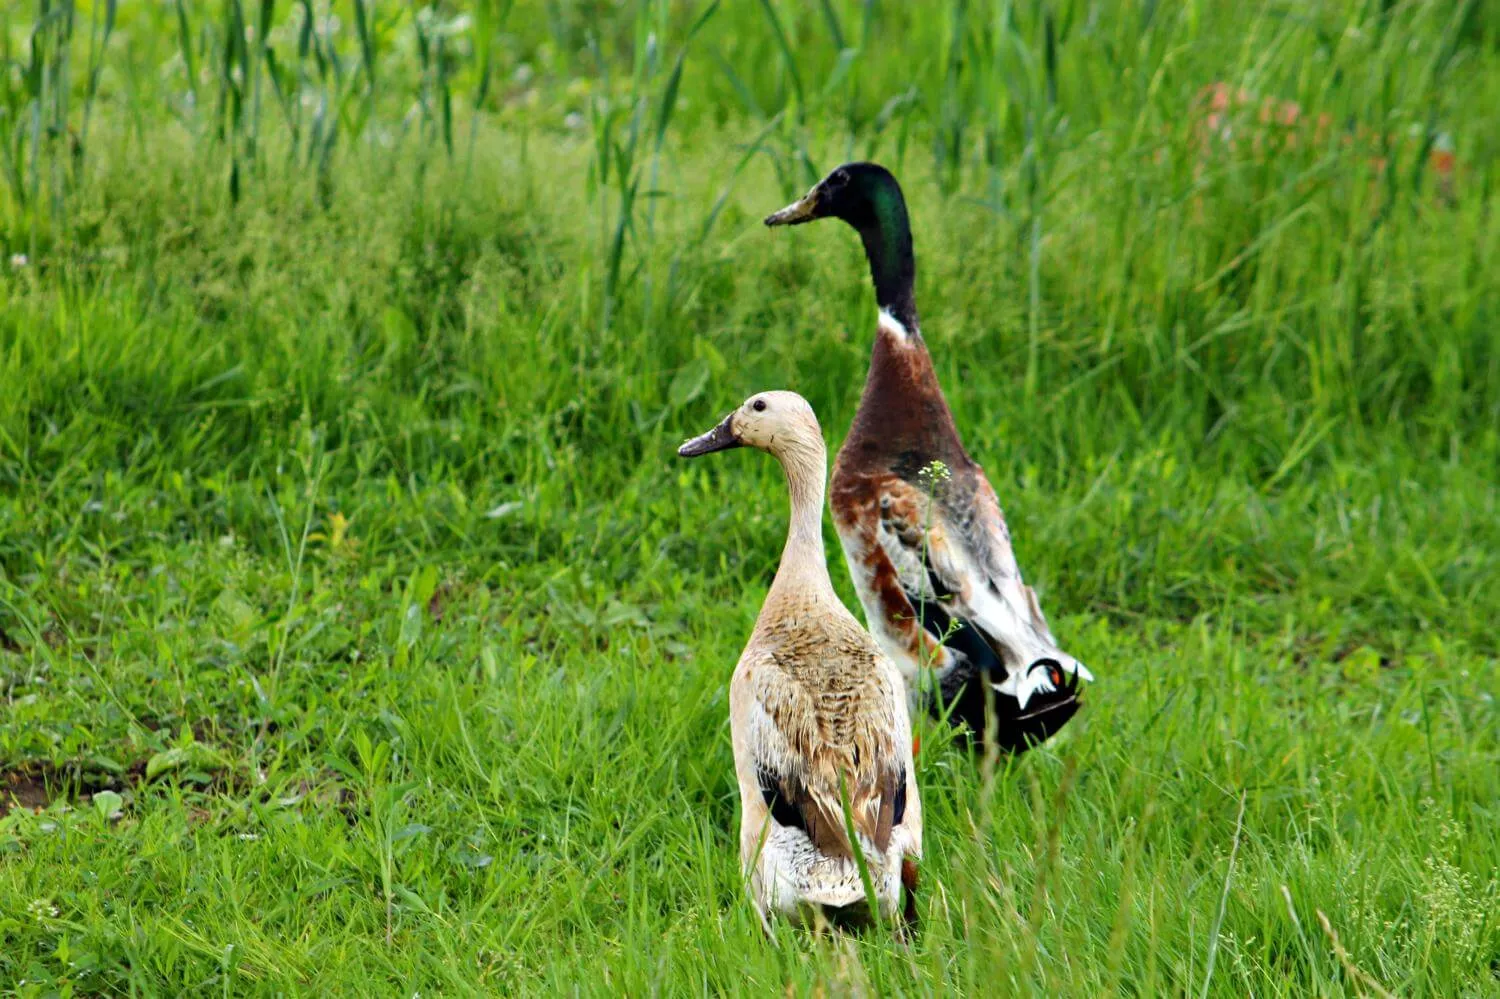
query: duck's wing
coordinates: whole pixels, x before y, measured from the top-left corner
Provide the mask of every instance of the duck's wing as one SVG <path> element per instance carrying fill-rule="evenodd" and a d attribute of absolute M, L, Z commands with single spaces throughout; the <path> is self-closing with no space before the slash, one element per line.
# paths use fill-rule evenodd
<path fill-rule="evenodd" d="M 1013 697 L 1023 713 L 1034 696 L 1069 691 L 1078 679 L 1093 680 L 1089 670 L 1057 646 L 1033 591 L 1022 579 L 995 493 L 976 465 L 918 485 L 893 473 L 879 482 L 875 541 L 891 567 L 886 589 L 899 589 L 921 631 L 946 646 L 946 667 L 962 666 L 959 675 L 981 673 L 999 693 Z M 881 600 L 886 605 L 896 602 L 889 592 Z"/>
<path fill-rule="evenodd" d="M 779 826 L 803 830 L 819 853 L 832 859 L 852 857 L 844 815 L 845 800 L 864 850 L 872 846 L 884 856 L 896 831 L 907 822 L 909 809 L 910 727 L 898 681 L 890 670 L 835 671 L 812 683 L 774 656 L 747 677 L 742 744 L 752 766 L 756 785 L 771 819 Z M 870 647 L 864 654 L 881 655 Z"/>

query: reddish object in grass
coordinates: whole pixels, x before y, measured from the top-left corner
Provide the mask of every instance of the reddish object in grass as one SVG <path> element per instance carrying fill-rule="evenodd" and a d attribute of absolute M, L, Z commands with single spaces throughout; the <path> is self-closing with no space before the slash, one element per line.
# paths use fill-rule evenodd
<path fill-rule="evenodd" d="M 1214 81 L 1201 89 L 1192 109 L 1199 163 L 1212 155 L 1216 147 L 1235 152 L 1247 138 L 1252 156 L 1258 160 L 1305 143 L 1316 149 L 1325 147 L 1335 128 L 1330 113 L 1318 113 L 1311 121 L 1298 102 L 1259 95 L 1244 87 L 1236 87 L 1225 81 Z M 1342 130 L 1338 139 L 1345 148 L 1361 146 L 1370 152 L 1368 163 L 1377 176 L 1386 170 L 1388 154 L 1419 141 L 1413 136 L 1385 135 L 1358 123 Z M 1431 171 L 1439 197 L 1448 203 L 1455 199 L 1458 167 L 1451 135 L 1441 131 L 1425 138 L 1426 168 Z"/>

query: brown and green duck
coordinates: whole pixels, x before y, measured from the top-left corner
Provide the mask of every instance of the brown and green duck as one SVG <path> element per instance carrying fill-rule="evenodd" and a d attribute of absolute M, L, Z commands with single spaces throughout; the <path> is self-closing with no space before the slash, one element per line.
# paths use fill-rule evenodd
<path fill-rule="evenodd" d="M 838 534 L 872 633 L 902 672 L 911 702 L 962 723 L 982 739 L 992 721 L 996 746 L 1017 752 L 1052 735 L 1078 711 L 1080 681 L 1093 679 L 1087 668 L 1059 648 L 1031 588 L 1024 583 L 994 489 L 963 446 L 920 331 L 914 297 L 915 263 L 908 213 L 900 186 L 890 171 L 874 163 L 849 163 L 835 169 L 798 201 L 764 220 L 768 226 L 800 224 L 822 218 L 840 218 L 859 233 L 867 256 L 879 311 L 872 359 L 856 416 L 836 459 L 831 485 L 831 503 Z M 929 669 L 934 683 L 922 682 Z"/>

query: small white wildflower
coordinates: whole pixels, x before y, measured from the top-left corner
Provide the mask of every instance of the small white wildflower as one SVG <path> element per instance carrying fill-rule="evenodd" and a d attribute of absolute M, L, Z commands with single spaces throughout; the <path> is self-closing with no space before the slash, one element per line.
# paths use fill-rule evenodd
<path fill-rule="evenodd" d="M 23 253 L 16 253 L 11 255 L 10 262 L 12 269 L 22 269 L 29 265 L 29 259 L 27 255 Z"/>
<path fill-rule="evenodd" d="M 528 63 L 521 63 L 515 70 L 512 76 L 512 80 L 515 84 L 524 86 L 533 78 L 534 72 L 532 66 Z"/>
<path fill-rule="evenodd" d="M 50 898 L 37 898 L 28 903 L 27 911 L 38 923 L 47 918 L 54 918 L 58 916 L 59 911 Z"/>
<path fill-rule="evenodd" d="M 952 478 L 951 468 L 940 460 L 933 460 L 923 467 L 919 473 L 919 478 L 930 485 L 947 482 Z"/>
<path fill-rule="evenodd" d="M 567 114 L 564 119 L 564 125 L 568 128 L 574 130 L 582 128 L 584 124 L 584 118 L 582 114 L 575 111 Z"/>

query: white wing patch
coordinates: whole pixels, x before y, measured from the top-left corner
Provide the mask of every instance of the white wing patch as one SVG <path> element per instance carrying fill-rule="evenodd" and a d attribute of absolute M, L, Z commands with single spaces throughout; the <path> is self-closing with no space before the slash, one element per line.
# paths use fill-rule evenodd
<path fill-rule="evenodd" d="M 1091 672 L 1059 648 L 1038 608 L 1033 591 L 1023 583 L 1005 539 L 1003 523 L 988 525 L 990 545 L 975 546 L 962 529 L 951 529 L 948 514 L 923 491 L 899 479 L 895 487 L 881 498 L 881 520 L 877 536 L 912 604 L 934 602 L 949 619 L 962 619 L 980 629 L 1004 666 L 1006 676 L 992 684 L 996 690 L 1015 697 L 1023 711 L 1034 694 L 1057 689 L 1048 669 L 1031 669 L 1034 664 L 1050 660 L 1061 670 L 1091 682 Z M 992 561 L 1000 563 L 986 570 L 974 549 L 995 548 L 999 541 L 1004 553 L 992 552 Z M 952 650 L 948 650 L 948 667 L 954 660 Z"/>

